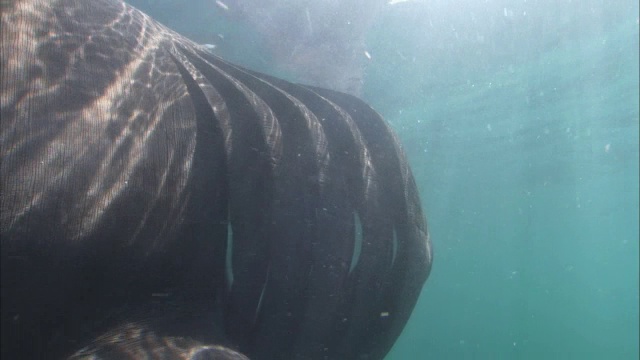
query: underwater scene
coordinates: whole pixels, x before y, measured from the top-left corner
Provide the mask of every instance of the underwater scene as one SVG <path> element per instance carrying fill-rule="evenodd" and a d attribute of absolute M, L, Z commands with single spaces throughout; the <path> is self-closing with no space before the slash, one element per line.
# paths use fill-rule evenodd
<path fill-rule="evenodd" d="M 411 318 L 387 359 L 635 359 L 639 357 L 638 221 L 639 213 L 638 170 L 639 143 L 638 2 L 633 0 L 609 1 L 493 1 L 489 0 L 431 1 L 269 1 L 256 5 L 246 1 L 195 2 L 187 8 L 180 2 L 138 0 L 131 2 L 175 30 L 201 43 L 212 43 L 213 52 L 245 66 L 305 83 L 321 78 L 315 84 L 355 93 L 372 105 L 395 129 L 409 158 L 423 202 L 434 250 L 433 269 Z M 243 6 L 242 15 L 229 16 L 235 6 Z M 356 90 L 344 85 L 355 78 Z M 279 34 L 274 45 L 270 35 Z"/>
<path fill-rule="evenodd" d="M 456 1 L 308 1 L 282 0 L 253 3 L 249 1 L 195 1 L 186 8 L 181 1 L 130 1 L 161 22 L 197 42 L 211 44 L 212 52 L 244 66 L 299 82 L 319 85 L 357 94 L 380 112 L 396 131 L 409 158 L 425 209 L 434 251 L 433 269 L 409 322 L 386 359 L 637 359 L 639 355 L 639 232 L 639 79 L 638 2 L 633 0 L 541 1 L 460 0 Z"/>
<path fill-rule="evenodd" d="M 2 249 L 2 357 L 90 359 L 454 359 L 640 359 L 640 233 L 640 79 L 639 1 L 627 0 L 128 0 L 149 17 L 114 0 L 14 1 L 2 2 L 0 193 Z"/>

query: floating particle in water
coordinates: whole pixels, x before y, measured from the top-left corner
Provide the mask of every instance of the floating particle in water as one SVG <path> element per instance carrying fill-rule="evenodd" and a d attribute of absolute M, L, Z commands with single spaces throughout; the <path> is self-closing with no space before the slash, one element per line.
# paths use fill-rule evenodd
<path fill-rule="evenodd" d="M 488 131 L 492 131 L 492 127 L 491 124 L 487 124 L 486 127 Z"/>
<path fill-rule="evenodd" d="M 370 61 L 371 57 L 371 56 L 369 52 L 365 50 L 364 53 L 364 54 Z"/>
<path fill-rule="evenodd" d="M 608 153 L 610 151 L 611 143 L 610 145 L 609 143 L 605 145 L 604 149 L 605 153 Z"/>
<path fill-rule="evenodd" d="M 204 47 L 209 51 L 213 51 L 216 47 L 216 45 L 214 44 L 203 44 Z"/>
<path fill-rule="evenodd" d="M 312 34 L 313 32 L 313 28 L 310 13 L 308 8 L 306 8 L 305 11 L 307 23 L 309 33 Z"/>
<path fill-rule="evenodd" d="M 222 9 L 226 11 L 227 10 L 229 10 L 229 7 L 223 2 L 219 0 L 216 0 L 216 5 Z"/>
<path fill-rule="evenodd" d="M 566 266 L 565 267 L 565 271 L 569 272 L 573 271 L 574 267 L 573 265 L 568 265 Z"/>

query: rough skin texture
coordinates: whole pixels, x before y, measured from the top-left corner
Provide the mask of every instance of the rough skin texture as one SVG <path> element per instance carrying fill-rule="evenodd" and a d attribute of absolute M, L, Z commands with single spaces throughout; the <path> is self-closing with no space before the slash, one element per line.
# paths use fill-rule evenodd
<path fill-rule="evenodd" d="M 2 3 L 0 100 L 0 187 L 2 359 L 57 359 L 69 356 L 108 359 L 244 358 L 210 344 L 233 348 L 253 359 L 382 359 L 405 326 L 432 265 L 431 247 L 414 180 L 396 136 L 374 110 L 354 96 L 290 83 L 229 64 L 117 0 L 19 0 Z"/>

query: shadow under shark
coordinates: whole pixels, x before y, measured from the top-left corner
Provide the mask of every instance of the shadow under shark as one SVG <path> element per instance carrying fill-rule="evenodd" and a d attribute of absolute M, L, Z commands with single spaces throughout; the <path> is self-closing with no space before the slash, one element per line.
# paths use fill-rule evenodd
<path fill-rule="evenodd" d="M 376 111 L 353 96 L 318 88 L 294 84 L 233 65 L 157 23 L 143 13 L 117 0 L 20 0 L 2 3 L 0 163 L 2 358 L 13 359 L 159 359 L 246 358 L 229 347 L 255 359 L 382 359 L 408 320 L 432 265 L 431 245 L 414 180 L 397 138 Z"/>

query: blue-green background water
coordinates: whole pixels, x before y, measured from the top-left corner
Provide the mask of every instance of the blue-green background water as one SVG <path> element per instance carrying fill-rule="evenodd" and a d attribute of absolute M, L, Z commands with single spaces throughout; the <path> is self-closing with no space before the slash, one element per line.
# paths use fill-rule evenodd
<path fill-rule="evenodd" d="M 639 339 L 639 143 L 638 2 L 634 0 L 534 1 L 442 0 L 408 2 L 386 7 L 366 34 L 367 59 L 362 97 L 387 118 L 398 133 L 411 162 L 427 215 L 435 252 L 433 270 L 412 317 L 387 359 L 639 359 Z M 271 59 L 260 34 L 230 18 L 210 13 L 216 9 L 203 3 L 176 10 L 166 3 L 141 0 L 133 3 L 184 34 L 204 43 L 211 34 L 224 33 L 227 42 L 217 50 L 222 56 L 261 71 L 287 76 Z"/>

